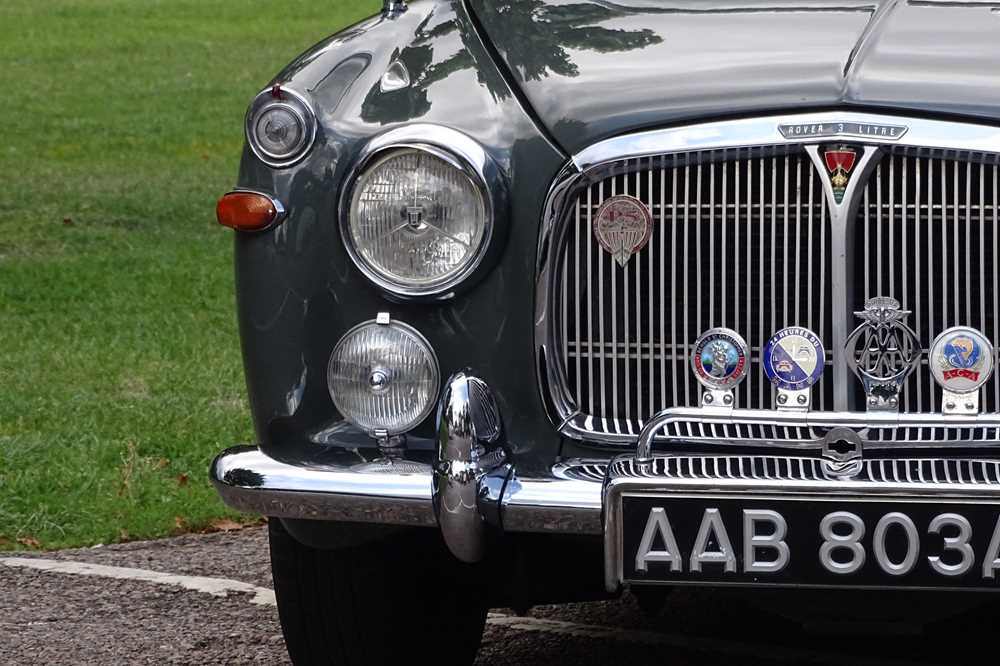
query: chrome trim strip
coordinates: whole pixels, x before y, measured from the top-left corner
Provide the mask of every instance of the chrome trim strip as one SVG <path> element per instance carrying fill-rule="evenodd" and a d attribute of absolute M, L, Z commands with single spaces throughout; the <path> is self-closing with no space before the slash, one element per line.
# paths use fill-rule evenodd
<path fill-rule="evenodd" d="M 705 123 L 643 132 L 607 139 L 586 148 L 573 156 L 572 161 L 578 172 L 585 172 L 610 163 L 670 153 L 680 153 L 738 147 L 771 146 L 831 142 L 840 139 L 857 143 L 907 146 L 965 151 L 976 153 L 1000 153 L 1000 128 L 986 125 L 849 111 L 829 111 L 812 113 L 770 116 Z M 823 135 L 799 134 L 785 137 L 778 128 L 782 125 L 802 125 L 847 126 L 853 123 L 874 126 L 904 125 L 909 130 L 898 137 L 874 135 L 859 136 L 845 131 Z"/>
<path fill-rule="evenodd" d="M 842 139 L 866 144 L 867 168 L 874 168 L 876 155 L 890 145 L 928 150 L 966 151 L 981 158 L 1000 156 L 1000 128 L 984 125 L 848 111 L 824 112 L 770 116 L 707 123 L 637 133 L 601 141 L 574 155 L 553 183 L 544 207 L 538 246 L 535 289 L 536 315 L 535 339 L 539 377 L 551 421 L 565 437 L 614 445 L 630 446 L 635 439 L 623 433 L 617 420 L 599 433 L 581 412 L 568 388 L 557 329 L 559 313 L 552 311 L 551 304 L 568 225 L 563 223 L 576 195 L 586 186 L 609 176 L 615 166 L 627 160 L 648 159 L 660 162 L 661 193 L 666 189 L 663 168 L 668 158 L 700 151 L 739 148 L 803 146 Z M 834 341 L 845 339 L 852 316 L 847 307 L 849 297 L 844 286 L 849 269 L 820 265 L 820 272 L 833 271 Z M 821 225 L 829 212 L 833 217 L 831 224 L 842 228 L 832 232 L 832 256 L 850 255 L 850 210 L 836 211 L 828 181 L 823 184 L 827 206 L 821 207 Z M 837 361 L 833 374 L 837 387 L 834 392 L 835 410 L 844 411 L 852 407 L 847 404 L 847 383 L 853 381 Z M 783 125 L 838 127 L 845 123 L 845 131 L 822 134 L 797 134 L 786 138 L 778 128 Z M 866 133 L 861 138 L 850 132 L 851 127 L 907 127 L 906 133 L 885 136 Z M 859 197 L 853 195 L 857 187 L 864 187 L 866 174 L 855 173 L 843 209 L 860 205 Z M 673 257 L 670 280 L 661 273 L 661 285 L 672 291 L 677 283 L 677 260 Z M 602 407 L 607 395 L 603 364 L 599 364 Z M 679 387 L 674 372 L 672 390 L 673 404 L 679 404 L 678 394 L 688 387 Z M 678 329 L 678 313 L 671 307 L 669 330 Z M 823 329 L 824 291 L 820 290 L 820 329 Z M 661 330 L 669 324 L 661 307 Z M 601 349 L 606 349 L 603 329 L 599 338 Z M 603 292 L 603 280 L 598 279 L 598 291 Z M 604 274 L 603 264 L 598 266 L 598 277 Z M 597 295 L 603 310 L 603 293 Z M 676 236 L 671 243 L 671 253 L 676 246 Z M 661 365 L 667 362 L 665 354 L 661 354 Z M 821 251 L 826 239 L 821 233 Z M 600 312 L 602 330 L 605 313 Z M 762 183 L 764 165 L 760 159 Z M 675 217 L 677 196 L 673 197 Z"/>
<path fill-rule="evenodd" d="M 701 439 L 712 444 L 748 447 L 754 444 L 739 438 L 677 437 L 667 430 L 672 424 L 685 423 L 728 425 L 738 428 L 745 425 L 761 425 L 802 429 L 843 427 L 855 430 L 876 429 L 891 429 L 904 432 L 904 439 L 871 438 L 864 441 L 864 449 L 945 448 L 967 447 L 971 448 L 998 447 L 1000 440 L 949 442 L 945 440 L 906 440 L 907 428 L 948 430 L 1000 428 L 1000 414 L 980 414 L 960 416 L 945 416 L 934 413 L 854 412 L 797 412 L 751 409 L 736 409 L 726 412 L 718 412 L 696 408 L 672 408 L 660 412 L 645 425 L 636 442 L 635 459 L 641 462 L 653 459 L 653 447 L 658 434 L 665 431 L 668 439 Z M 788 440 L 767 441 L 768 447 L 821 449 L 822 439 L 804 441 L 790 437 Z"/>

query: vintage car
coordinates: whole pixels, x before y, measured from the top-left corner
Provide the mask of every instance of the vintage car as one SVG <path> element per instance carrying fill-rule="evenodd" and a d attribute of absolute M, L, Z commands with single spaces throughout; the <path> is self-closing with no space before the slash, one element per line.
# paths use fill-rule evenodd
<path fill-rule="evenodd" d="M 210 477 L 229 506 L 268 516 L 274 579 L 287 646 L 296 662 L 377 663 L 399 658 L 468 663 L 475 654 L 488 609 L 634 593 L 651 604 L 677 585 L 814 588 L 809 598 L 821 606 L 830 589 L 995 590 L 1000 585 L 1000 383 L 995 376 L 1000 235 L 1000 11 L 991 3 L 932 0 L 510 0 L 386 2 L 383 13 L 336 34 L 295 59 L 251 101 L 237 188 L 219 200 L 218 221 L 234 229 L 239 324 L 257 443 L 224 451 L 212 465 Z"/>

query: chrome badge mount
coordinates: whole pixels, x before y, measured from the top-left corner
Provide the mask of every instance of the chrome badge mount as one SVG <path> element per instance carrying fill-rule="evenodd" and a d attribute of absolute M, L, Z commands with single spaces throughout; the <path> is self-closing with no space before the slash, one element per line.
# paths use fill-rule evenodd
<path fill-rule="evenodd" d="M 929 351 L 929 363 L 932 376 L 942 389 L 942 409 L 944 414 L 976 414 L 979 410 L 979 389 L 989 380 L 994 368 L 994 350 L 989 340 L 978 330 L 963 326 L 956 326 L 941 333 L 932 344 Z"/>
<path fill-rule="evenodd" d="M 847 364 L 862 382 L 867 398 L 868 411 L 898 411 L 900 391 L 907 378 L 919 366 L 922 350 L 918 338 L 905 322 L 910 312 L 902 309 L 900 304 L 895 298 L 879 296 L 867 300 L 862 311 L 854 313 L 863 321 L 848 337 L 845 352 Z"/>
<path fill-rule="evenodd" d="M 702 396 L 702 405 L 709 407 L 732 408 L 735 402 L 733 390 L 746 376 L 749 363 L 749 348 L 744 339 L 736 332 L 727 328 L 713 328 L 704 332 L 695 343 L 692 358 L 692 367 L 697 379 L 706 389 Z"/>

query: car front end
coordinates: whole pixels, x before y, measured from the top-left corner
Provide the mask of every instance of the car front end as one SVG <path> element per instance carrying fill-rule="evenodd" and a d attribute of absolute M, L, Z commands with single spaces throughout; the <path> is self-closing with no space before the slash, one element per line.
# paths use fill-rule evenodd
<path fill-rule="evenodd" d="M 466 572 L 453 589 L 476 597 L 475 616 L 491 605 L 527 605 L 684 585 L 935 590 L 995 590 L 1000 558 L 1000 382 L 997 378 L 1000 143 L 996 10 L 974 3 L 695 3 L 438 1 L 387 4 L 383 14 L 339 33 L 296 59 L 265 88 L 250 106 L 238 187 L 220 201 L 220 221 L 234 228 L 240 330 L 257 443 L 220 453 L 210 474 L 227 505 L 272 517 L 272 553 L 330 553 L 363 552 L 384 571 L 419 557 L 395 544 L 414 537 L 445 546 L 431 574 Z M 278 591 L 287 636 L 309 584 L 298 574 L 297 592 Z M 452 596 L 416 610 L 466 607 Z"/>

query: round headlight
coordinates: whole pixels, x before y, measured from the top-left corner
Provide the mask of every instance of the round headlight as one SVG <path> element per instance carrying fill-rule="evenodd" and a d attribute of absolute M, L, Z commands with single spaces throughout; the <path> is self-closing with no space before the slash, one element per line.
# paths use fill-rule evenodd
<path fill-rule="evenodd" d="M 316 119 L 308 103 L 298 94 L 284 88 L 274 88 L 260 93 L 251 105 L 247 118 L 247 136 L 250 147 L 258 158 L 272 167 L 284 167 L 292 165 L 303 157 L 311 146 L 316 130 Z"/>
<path fill-rule="evenodd" d="M 388 323 L 368 322 L 359 325 L 347 332 L 332 351 L 328 367 L 328 388 L 334 404 L 347 420 L 373 436 L 396 435 L 412 429 L 424 420 L 433 409 L 439 390 L 439 369 L 436 357 L 428 342 L 413 328 L 400 322 L 393 321 Z"/>
<path fill-rule="evenodd" d="M 491 212 L 482 181 L 456 157 L 435 148 L 420 146 L 394 149 L 379 156 L 359 175 L 353 189 L 345 239 L 352 257 L 364 273 L 383 288 L 399 294 L 416 296 L 441 293 L 467 277 L 481 261 L 491 233 Z"/>

